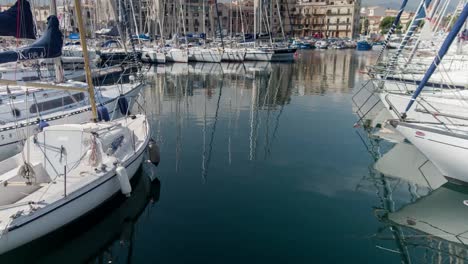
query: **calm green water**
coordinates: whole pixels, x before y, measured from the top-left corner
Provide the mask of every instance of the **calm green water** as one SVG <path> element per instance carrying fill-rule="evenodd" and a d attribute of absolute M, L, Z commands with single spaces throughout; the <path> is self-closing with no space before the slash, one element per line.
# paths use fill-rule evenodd
<path fill-rule="evenodd" d="M 340 51 L 303 51 L 295 64 L 273 64 L 267 63 L 167 65 L 150 69 L 148 74 L 150 85 L 144 92 L 153 126 L 153 137 L 160 144 L 162 160 L 156 171 L 146 167 L 134 186 L 134 195 L 128 200 L 118 198 L 84 220 L 5 256 L 5 263 L 23 263 L 27 262 L 60 263 L 88 262 L 93 263 L 365 263 L 437 262 L 438 256 L 433 249 L 438 247 L 448 251 L 445 241 L 419 238 L 416 242 L 398 233 L 400 229 L 382 219 L 381 209 L 398 208 L 416 199 L 406 184 L 385 177 L 372 169 L 374 161 L 353 125 L 357 120 L 350 97 L 366 77 L 358 72 L 374 61 L 375 53 L 360 53 L 352 50 Z M 147 181 L 146 173 L 156 173 L 159 180 L 152 184 Z M 381 150 L 389 149 L 392 145 L 374 141 Z"/>

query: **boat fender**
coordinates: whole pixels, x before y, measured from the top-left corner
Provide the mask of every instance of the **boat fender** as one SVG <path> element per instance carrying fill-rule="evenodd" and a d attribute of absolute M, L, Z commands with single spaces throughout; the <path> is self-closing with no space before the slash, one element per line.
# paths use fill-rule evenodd
<path fill-rule="evenodd" d="M 120 96 L 118 100 L 118 104 L 120 111 L 122 115 L 126 115 L 129 107 L 127 98 L 123 96 Z"/>
<path fill-rule="evenodd" d="M 153 139 L 150 139 L 148 146 L 148 156 L 150 161 L 157 167 L 160 161 L 160 151 L 159 147 Z"/>
<path fill-rule="evenodd" d="M 132 190 L 129 178 L 125 168 L 123 166 L 119 165 L 118 165 L 116 169 L 116 173 L 118 177 L 121 189 L 122 194 L 123 194 L 129 198 Z"/>
<path fill-rule="evenodd" d="M 50 126 L 46 121 L 42 120 L 40 120 L 38 125 L 39 131 L 40 131 L 42 132 L 44 128 Z"/>
<path fill-rule="evenodd" d="M 108 121 L 110 121 L 110 116 L 107 108 L 106 107 L 101 105 L 97 109 L 98 115 L 98 119 L 99 121 L 103 121 L 103 120 L 107 122 Z"/>

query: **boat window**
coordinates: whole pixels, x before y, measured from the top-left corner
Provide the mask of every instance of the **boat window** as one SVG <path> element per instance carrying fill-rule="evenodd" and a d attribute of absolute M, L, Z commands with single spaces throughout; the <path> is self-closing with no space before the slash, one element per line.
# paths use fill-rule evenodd
<path fill-rule="evenodd" d="M 12 115 L 15 117 L 20 117 L 21 115 L 21 113 L 19 109 L 13 108 L 12 111 Z"/>
<path fill-rule="evenodd" d="M 34 114 L 34 113 L 51 110 L 57 108 L 75 103 L 75 102 L 79 102 L 84 100 L 85 98 L 85 94 L 83 93 L 78 93 L 71 96 L 63 97 L 64 98 L 59 98 L 31 105 L 30 109 L 30 113 Z"/>

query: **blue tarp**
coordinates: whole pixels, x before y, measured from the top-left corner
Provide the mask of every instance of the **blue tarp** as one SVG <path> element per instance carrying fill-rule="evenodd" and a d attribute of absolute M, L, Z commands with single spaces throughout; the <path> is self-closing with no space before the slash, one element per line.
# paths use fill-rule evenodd
<path fill-rule="evenodd" d="M 10 51 L 0 52 L 0 63 L 4 63 L 18 61 L 24 61 L 36 59 L 49 58 L 53 58 L 61 56 L 62 52 L 63 36 L 59 29 L 59 22 L 56 16 L 49 16 L 48 21 L 48 27 L 43 36 L 29 46 L 24 47 L 17 50 Z"/>
<path fill-rule="evenodd" d="M 36 39 L 36 29 L 34 24 L 33 17 L 31 10 L 31 6 L 27 0 L 18 0 L 15 4 L 7 10 L 0 13 L 0 36 L 10 36 L 18 38 Z"/>
<path fill-rule="evenodd" d="M 150 40 L 150 37 L 144 34 L 139 34 L 138 36 L 134 35 L 133 34 L 132 39 L 136 39 L 145 40 L 147 41 Z"/>
<path fill-rule="evenodd" d="M 80 38 L 80 37 L 79 33 L 72 33 L 69 35 L 69 39 L 74 40 L 79 40 Z"/>

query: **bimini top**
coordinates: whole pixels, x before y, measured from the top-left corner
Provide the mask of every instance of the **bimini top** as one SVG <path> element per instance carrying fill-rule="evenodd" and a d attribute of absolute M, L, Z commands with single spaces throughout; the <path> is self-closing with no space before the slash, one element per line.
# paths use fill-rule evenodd
<path fill-rule="evenodd" d="M 0 13 L 0 36 L 10 36 L 18 38 L 36 39 L 36 28 L 34 22 L 30 4 L 27 0 L 18 0 L 15 4 L 7 10 Z"/>

